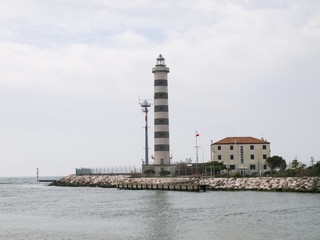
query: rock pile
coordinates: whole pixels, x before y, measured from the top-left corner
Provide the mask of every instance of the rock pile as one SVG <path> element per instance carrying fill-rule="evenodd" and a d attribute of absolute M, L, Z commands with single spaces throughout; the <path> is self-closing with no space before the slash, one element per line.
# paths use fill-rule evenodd
<path fill-rule="evenodd" d="M 244 190 L 267 191 L 286 191 L 309 192 L 320 192 L 320 179 L 317 177 L 304 177 L 300 178 L 296 177 L 278 178 L 267 177 L 255 178 L 186 178 L 188 177 L 180 178 L 132 178 L 129 176 L 95 176 L 91 175 L 81 176 L 69 175 L 54 182 L 50 185 L 82 187 L 88 186 L 95 187 L 115 187 L 118 185 L 123 184 L 164 185 L 184 184 L 185 183 L 207 185 L 209 190 Z"/>
<path fill-rule="evenodd" d="M 60 179 L 55 181 L 51 184 L 49 185 L 61 186 L 82 187 L 89 187 L 87 186 L 94 187 L 107 187 L 105 188 L 111 187 L 115 187 L 130 178 L 130 176 L 102 176 L 104 175 L 97 176 L 91 175 L 77 176 L 73 174 L 72 174 L 65 177 L 60 178 Z"/>
<path fill-rule="evenodd" d="M 195 179 L 191 178 L 132 178 L 128 175 L 129 176 L 108 176 L 104 175 L 98 176 L 91 175 L 77 176 L 73 174 L 63 177 L 58 180 L 53 182 L 51 185 L 60 186 L 64 186 L 83 187 L 87 186 L 96 187 L 115 187 L 120 184 L 140 184 L 147 185 L 145 184 L 171 185 L 185 183 L 195 183 Z"/>
<path fill-rule="evenodd" d="M 249 190 L 272 191 L 287 191 L 310 192 L 320 192 L 320 181 L 318 177 L 303 177 L 301 178 L 295 177 L 279 178 L 265 177 L 259 178 L 215 178 L 201 179 L 199 184 L 209 185 L 209 189 L 216 190 Z"/>

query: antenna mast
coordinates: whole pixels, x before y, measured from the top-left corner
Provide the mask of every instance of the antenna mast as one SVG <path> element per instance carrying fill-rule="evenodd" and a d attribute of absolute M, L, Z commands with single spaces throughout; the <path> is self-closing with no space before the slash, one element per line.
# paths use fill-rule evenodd
<path fill-rule="evenodd" d="M 142 108 L 142 110 L 145 114 L 145 165 L 149 165 L 148 154 L 148 116 L 147 118 L 149 110 L 148 109 L 151 105 L 152 104 L 147 101 L 149 100 L 142 100 L 138 102 Z"/>

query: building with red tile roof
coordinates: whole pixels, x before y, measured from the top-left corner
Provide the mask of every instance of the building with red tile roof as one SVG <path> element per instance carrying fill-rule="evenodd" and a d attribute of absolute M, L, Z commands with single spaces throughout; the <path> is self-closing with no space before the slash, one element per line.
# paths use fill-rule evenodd
<path fill-rule="evenodd" d="M 267 140 L 250 137 L 227 137 L 216 142 L 212 141 L 211 146 L 211 161 L 216 161 L 223 162 L 231 172 L 237 172 L 243 175 L 257 175 L 261 176 L 266 171 L 270 170 L 267 166 L 265 162 L 266 158 L 270 157 L 270 144 Z"/>

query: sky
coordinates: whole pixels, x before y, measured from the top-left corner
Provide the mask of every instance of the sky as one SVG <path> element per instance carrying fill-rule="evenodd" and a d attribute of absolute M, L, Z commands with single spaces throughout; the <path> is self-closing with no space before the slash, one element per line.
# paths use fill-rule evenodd
<path fill-rule="evenodd" d="M 267 139 L 271 146 L 271 155 L 280 155 L 288 162 L 296 158 L 309 166 L 311 157 L 320 161 L 320 78 L 320 0 L 190 0 L 162 1 L 140 0 L 0 0 L 0 177 L 13 176 L 35 176 L 38 167 L 42 176 L 62 176 L 74 173 L 76 168 L 89 167 L 134 166 L 139 168 L 144 157 L 144 116 L 139 105 L 139 98 L 152 100 L 154 87 L 152 69 L 159 54 L 163 55 L 170 70 L 168 78 L 170 129 L 170 145 L 173 162 L 183 161 L 187 158 L 196 159 L 195 132 L 199 132 L 198 143 L 201 147 L 199 161 L 210 161 L 210 144 L 226 137 L 239 136 L 249 136 Z M 153 156 L 153 108 L 149 114 L 149 153 Z"/>

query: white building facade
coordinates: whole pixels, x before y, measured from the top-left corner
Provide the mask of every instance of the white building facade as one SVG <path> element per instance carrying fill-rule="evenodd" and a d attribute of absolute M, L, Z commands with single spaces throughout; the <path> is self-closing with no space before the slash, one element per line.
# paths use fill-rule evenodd
<path fill-rule="evenodd" d="M 263 139 L 259 139 L 252 137 L 227 137 L 217 142 L 211 142 L 211 161 L 216 161 L 223 162 L 231 172 L 237 172 L 243 175 L 251 175 L 253 174 L 261 176 L 265 172 L 270 170 L 267 166 L 265 161 L 270 155 L 270 142 Z"/>

